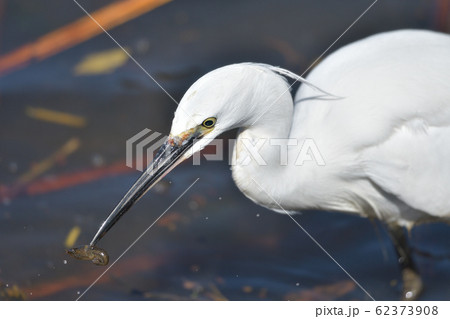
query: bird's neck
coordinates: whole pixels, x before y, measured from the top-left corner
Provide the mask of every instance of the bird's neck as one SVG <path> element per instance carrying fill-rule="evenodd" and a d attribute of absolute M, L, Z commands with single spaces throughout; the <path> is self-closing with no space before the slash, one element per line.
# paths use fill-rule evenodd
<path fill-rule="evenodd" d="M 289 137 L 291 129 L 293 113 L 293 102 L 291 96 L 287 93 L 287 97 L 283 97 L 266 112 L 261 115 L 253 125 L 243 128 L 239 130 L 234 151 L 232 165 L 233 178 L 241 191 L 248 197 L 254 201 L 269 208 L 278 209 L 271 198 L 278 186 L 282 187 L 282 176 L 284 176 L 285 165 L 283 165 L 284 153 L 288 151 Z"/>

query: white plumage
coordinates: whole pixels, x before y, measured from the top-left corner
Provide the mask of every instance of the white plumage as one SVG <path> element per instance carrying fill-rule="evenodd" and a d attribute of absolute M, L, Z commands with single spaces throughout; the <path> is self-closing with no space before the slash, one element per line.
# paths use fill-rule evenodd
<path fill-rule="evenodd" d="M 368 204 L 377 216 L 386 221 L 408 224 L 422 218 L 450 216 L 450 197 L 448 193 L 450 186 L 450 36 L 428 31 L 416 31 L 404 30 L 376 35 L 349 45 L 337 51 L 317 66 L 308 78 L 313 83 L 345 99 L 324 101 L 313 99 L 301 100 L 316 94 L 309 88 L 304 86 L 298 91 L 292 136 L 313 136 L 328 161 L 328 166 L 334 166 L 335 175 L 322 178 L 336 181 L 335 187 L 350 193 L 362 211 L 369 212 L 363 205 Z"/>

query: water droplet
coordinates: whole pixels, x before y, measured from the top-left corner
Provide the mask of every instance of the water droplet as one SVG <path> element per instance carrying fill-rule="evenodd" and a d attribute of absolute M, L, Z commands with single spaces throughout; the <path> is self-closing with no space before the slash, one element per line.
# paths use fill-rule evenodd
<path fill-rule="evenodd" d="M 220 200 L 222 200 L 222 197 L 217 198 Z"/>
<path fill-rule="evenodd" d="M 297 281 L 296 286 L 300 286 L 300 282 L 299 284 Z"/>
<path fill-rule="evenodd" d="M 188 207 L 192 210 L 194 211 L 198 209 L 199 207 L 198 203 L 194 201 L 191 201 L 188 203 Z"/>
<path fill-rule="evenodd" d="M 164 180 L 160 180 L 153 188 L 153 191 L 159 194 L 165 194 L 170 190 L 171 184 Z"/>
<path fill-rule="evenodd" d="M 63 263 L 66 264 L 67 264 L 67 260 L 63 260 Z"/>
<path fill-rule="evenodd" d="M 9 284 L 6 284 L 6 287 L 9 287 Z"/>
<path fill-rule="evenodd" d="M 78 296 L 80 293 L 80 291 L 77 291 Z"/>
<path fill-rule="evenodd" d="M 95 167 L 99 167 L 104 165 L 104 161 L 103 157 L 99 154 L 94 154 L 92 158 L 92 163 Z"/>
<path fill-rule="evenodd" d="M 208 220 L 208 217 L 205 217 L 205 220 Z"/>
<path fill-rule="evenodd" d="M 259 212 L 257 215 L 256 213 L 256 217 L 259 218 L 260 216 Z"/>

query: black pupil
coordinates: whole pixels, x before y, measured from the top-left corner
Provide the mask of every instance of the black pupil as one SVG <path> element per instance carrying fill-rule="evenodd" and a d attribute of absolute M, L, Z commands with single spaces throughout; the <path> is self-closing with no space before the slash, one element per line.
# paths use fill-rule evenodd
<path fill-rule="evenodd" d="M 208 120 L 204 122 L 204 125 L 208 127 L 212 126 L 214 123 L 212 120 Z"/>

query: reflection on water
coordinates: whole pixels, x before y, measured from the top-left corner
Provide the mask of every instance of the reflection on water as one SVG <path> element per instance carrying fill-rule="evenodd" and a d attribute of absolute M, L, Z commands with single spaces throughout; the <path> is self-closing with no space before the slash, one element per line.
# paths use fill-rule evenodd
<path fill-rule="evenodd" d="M 39 62 L 34 61 L 0 78 L 0 299 L 72 300 L 77 298 L 101 275 L 105 268 L 73 259 L 65 254 L 65 247 L 88 243 L 100 224 L 137 177 L 139 173 L 124 166 L 125 141 L 146 127 L 167 134 L 176 105 L 131 61 L 122 55 L 108 37 L 99 36 Z M 202 162 L 201 166 L 182 165 L 173 171 L 164 182 L 146 195 L 100 243 L 110 253 L 111 263 L 199 176 L 199 182 L 168 211 L 81 299 L 90 300 L 370 300 L 367 295 L 287 217 L 257 206 L 243 196 L 234 185 L 225 162 Z M 281 65 L 301 73 L 336 37 L 336 30 L 344 30 L 370 3 L 348 1 L 346 6 L 334 2 L 266 1 L 247 1 L 239 7 L 223 2 L 172 2 L 130 21 L 110 31 L 177 100 L 196 78 L 211 69 L 232 62 L 255 61 Z M 296 220 L 377 300 L 397 300 L 400 294 L 399 275 L 393 250 L 385 230 L 365 219 L 339 214 L 318 212 L 297 215 Z M 448 225 L 430 224 L 417 227 L 412 233 L 412 242 L 426 288 L 422 299 L 448 300 L 450 296 L 448 285 L 450 274 Z M 0 53 L 5 53 L 83 16 L 72 4 L 53 1 L 57 8 L 64 8 L 56 19 L 23 0 L 8 1 L 0 42 Z M 406 8 L 402 1 L 392 1 L 380 5 L 345 36 L 337 46 L 379 31 L 409 27 L 446 28 L 441 10 L 436 11 L 437 2 L 411 1 Z M 34 22 L 32 31 L 18 24 L 18 16 L 28 17 Z M 106 2 L 100 1 L 81 2 L 92 11 L 101 8 Z M 235 17 L 233 25 L 229 24 L 231 14 Z"/>

